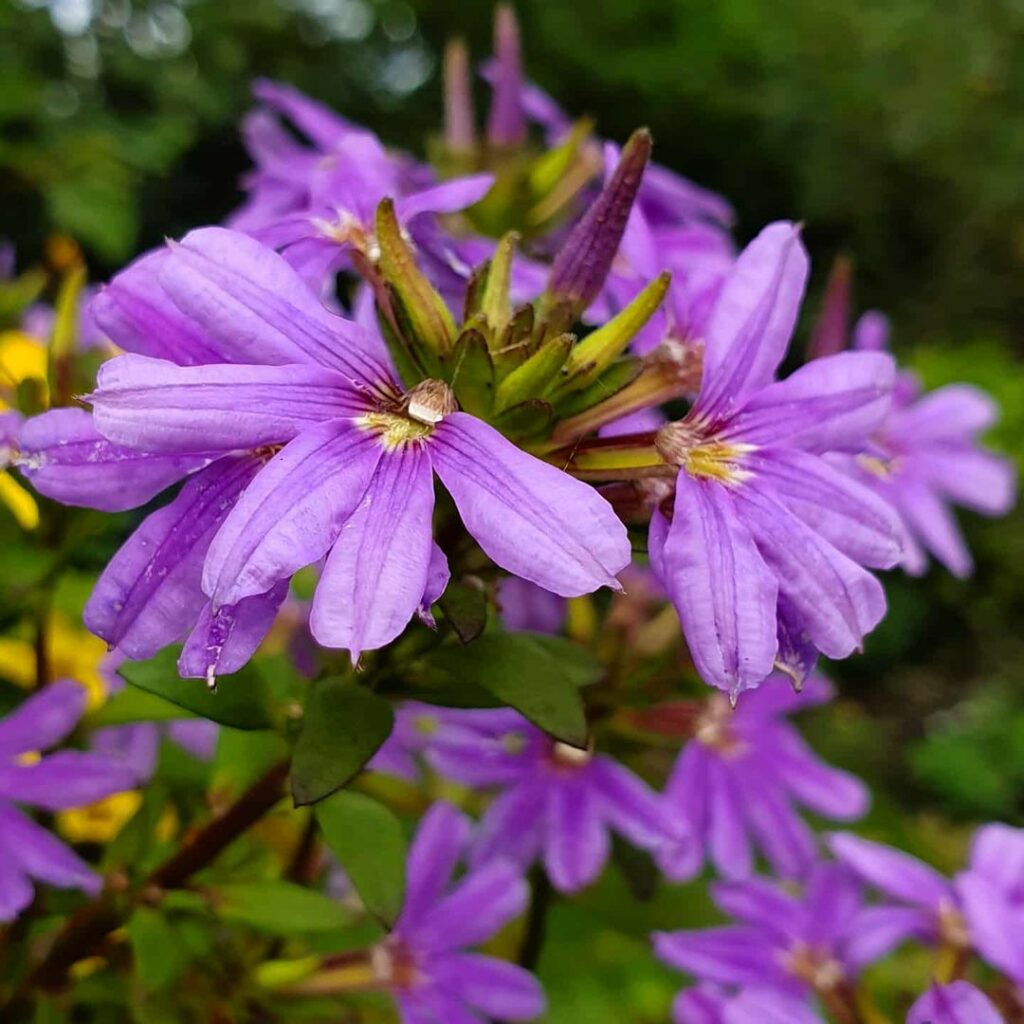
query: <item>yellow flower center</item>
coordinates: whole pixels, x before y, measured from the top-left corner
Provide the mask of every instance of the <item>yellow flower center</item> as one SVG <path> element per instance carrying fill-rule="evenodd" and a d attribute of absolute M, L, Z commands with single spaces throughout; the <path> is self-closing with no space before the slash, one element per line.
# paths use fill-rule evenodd
<path fill-rule="evenodd" d="M 656 447 L 663 458 L 695 478 L 710 479 L 729 486 L 734 486 L 751 477 L 752 473 L 743 466 L 743 456 L 755 450 L 756 446 L 738 442 L 728 442 L 707 436 L 700 423 L 682 421 L 667 424 L 660 428 L 655 439 Z"/>

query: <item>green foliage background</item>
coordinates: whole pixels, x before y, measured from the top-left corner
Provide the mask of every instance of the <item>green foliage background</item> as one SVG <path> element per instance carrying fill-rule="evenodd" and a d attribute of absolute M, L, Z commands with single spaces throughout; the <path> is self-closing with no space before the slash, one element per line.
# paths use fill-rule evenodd
<path fill-rule="evenodd" d="M 716 0 L 519 0 L 529 73 L 573 112 L 595 114 L 600 132 L 620 141 L 641 121 L 653 128 L 657 159 L 728 196 L 736 204 L 741 241 L 775 216 L 804 219 L 815 268 L 811 312 L 832 256 L 845 250 L 857 263 L 858 302 L 892 314 L 897 351 L 932 385 L 967 378 L 993 391 L 1005 415 L 992 441 L 1024 464 L 1024 373 L 1020 324 L 1024 305 L 1024 3 L 1014 0 L 942 5 L 930 0 Z M 236 132 L 252 76 L 264 75 L 292 82 L 393 142 L 418 151 L 439 123 L 438 53 L 447 35 L 460 32 L 478 57 L 487 53 L 492 5 L 484 0 L 94 0 L 0 0 L 0 235 L 15 242 L 23 266 L 40 257 L 45 237 L 60 229 L 84 246 L 94 278 L 102 279 L 143 247 L 224 216 L 240 198 L 235 183 L 247 164 Z M 1024 532 L 1020 511 L 998 523 L 963 517 L 979 569 L 967 584 L 934 569 L 924 582 L 889 576 L 891 613 L 862 656 L 836 668 L 844 699 L 809 722 L 811 738 L 825 755 L 866 775 L 878 795 L 868 830 L 952 867 L 971 823 L 994 817 L 1024 825 Z M 651 910 L 634 902 L 616 873 L 577 904 L 557 907 L 542 968 L 561 1021 L 613 1021 L 626 993 L 639 1021 L 663 1019 L 672 978 L 649 958 L 648 928 L 676 925 L 674 896 Z M 16 530 L 0 522 L 5 565 L 17 571 Z M 94 13 L 87 32 L 66 20 L 83 8 Z"/>

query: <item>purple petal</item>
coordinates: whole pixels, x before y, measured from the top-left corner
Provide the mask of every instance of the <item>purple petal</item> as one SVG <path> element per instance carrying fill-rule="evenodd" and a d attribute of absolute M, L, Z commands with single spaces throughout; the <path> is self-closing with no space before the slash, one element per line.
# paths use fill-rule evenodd
<path fill-rule="evenodd" d="M 922 942 L 934 941 L 934 919 L 931 914 L 917 909 L 903 907 L 873 906 L 859 910 L 848 930 L 843 947 L 843 958 L 855 972 L 859 972 L 886 956 L 904 942 L 913 939 Z"/>
<path fill-rule="evenodd" d="M 546 810 L 544 864 L 552 884 L 559 892 L 572 893 L 588 885 L 596 879 L 608 858 L 610 846 L 608 832 L 601 818 L 596 797 L 580 778 L 570 776 L 550 783 L 546 795 Z"/>
<path fill-rule="evenodd" d="M 525 910 L 529 896 L 528 886 L 514 867 L 506 863 L 495 861 L 474 870 L 466 875 L 452 893 L 442 899 L 420 917 L 415 925 L 415 941 L 418 947 L 440 951 L 459 949 L 483 943 Z"/>
<path fill-rule="evenodd" d="M 235 362 L 270 364 L 312 363 L 344 373 L 353 380 L 370 382 L 389 379 L 387 369 L 375 358 L 380 346 L 362 327 L 326 310 L 316 296 L 281 256 L 248 235 L 216 227 L 194 230 L 172 249 L 172 257 L 163 264 L 159 278 L 164 288 L 179 307 L 201 325 L 222 351 L 233 353 Z"/>
<path fill-rule="evenodd" d="M 953 903 L 952 885 L 940 874 L 917 858 L 887 846 L 864 839 L 850 833 L 839 833 L 829 837 L 828 844 L 833 854 L 870 884 L 891 898 L 912 904 L 937 910 L 940 905 Z"/>
<path fill-rule="evenodd" d="M 406 869 L 407 879 L 405 900 L 401 917 L 396 927 L 400 933 L 410 928 L 441 899 L 467 846 L 470 835 L 470 824 L 467 818 L 450 804 L 440 802 L 434 804 L 421 820 L 408 855 Z"/>
<path fill-rule="evenodd" d="M 774 947 L 759 930 L 746 927 L 722 927 L 697 930 L 654 934 L 655 951 L 659 959 L 698 978 L 725 984 L 763 984 L 782 974 L 781 969 L 777 967 Z"/>
<path fill-rule="evenodd" d="M 886 351 L 888 347 L 890 328 L 888 317 L 878 311 L 868 310 L 860 317 L 854 326 L 852 334 L 852 348 L 861 351 Z"/>
<path fill-rule="evenodd" d="M 867 487 L 851 479 L 819 457 L 795 450 L 777 449 L 749 456 L 747 462 L 750 468 L 798 518 L 846 556 L 865 566 L 887 568 L 897 564 L 901 554 L 901 524 L 890 504 L 879 497 Z"/>
<path fill-rule="evenodd" d="M 17 708 L 0 720 L 0 758 L 13 758 L 23 753 L 47 750 L 57 744 L 72 732 L 85 709 L 86 693 L 82 686 L 70 680 L 58 680 L 24 700 Z"/>
<path fill-rule="evenodd" d="M 969 982 L 957 981 L 945 986 L 935 984 L 912 1005 L 907 1018 L 907 1024 L 1003 1024 L 1003 1019 L 989 999 Z"/>
<path fill-rule="evenodd" d="M 618 588 L 614 575 L 629 563 L 631 554 L 627 532 L 608 503 L 593 488 L 518 449 L 487 424 L 465 413 L 454 413 L 439 424 L 428 445 L 435 470 L 454 499 L 466 527 L 489 556 L 503 568 L 560 596 L 571 597 L 589 593 L 605 585 Z"/>
<path fill-rule="evenodd" d="M 1011 905 L 1001 888 L 979 873 L 969 872 L 957 878 L 956 888 L 975 949 L 984 959 L 1018 983 L 1024 984 L 1024 948 L 1019 938 L 1024 931 L 1024 912 L 1019 905 Z"/>
<path fill-rule="evenodd" d="M 955 576 L 965 579 L 973 571 L 973 560 L 952 512 L 924 480 L 905 474 L 897 481 L 890 492 L 897 507 L 912 534 L 929 551 Z"/>
<path fill-rule="evenodd" d="M 286 117 L 302 132 L 321 149 L 330 150 L 349 132 L 355 130 L 355 126 L 326 106 L 310 98 L 291 86 L 268 79 L 257 79 L 252 86 L 253 95 L 258 99 Z"/>
<path fill-rule="evenodd" d="M 491 78 L 493 93 L 487 128 L 487 138 L 489 143 L 497 147 L 515 147 L 523 144 L 526 139 L 526 125 L 522 101 L 522 65 L 520 35 L 514 12 L 510 6 L 500 6 L 495 10 L 494 29 L 494 51 L 493 74 Z"/>
<path fill-rule="evenodd" d="M 787 729 L 785 735 L 785 744 L 773 753 L 773 761 L 783 783 L 800 803 L 824 817 L 841 820 L 856 820 L 866 814 L 870 801 L 869 791 L 860 779 L 851 774 L 832 767 L 819 760 L 796 731 Z"/>
<path fill-rule="evenodd" d="M 27 874 L 8 852 L 0 847 L 0 922 L 7 922 L 12 920 L 32 902 L 34 891 L 30 880 Z"/>
<path fill-rule="evenodd" d="M 498 597 L 502 621 L 508 631 L 525 631 L 555 634 L 559 632 L 566 615 L 566 604 L 564 599 L 517 576 L 503 578 L 499 584 Z"/>
<path fill-rule="evenodd" d="M 816 847 L 813 833 L 779 792 L 775 780 L 745 773 L 745 798 L 744 806 L 748 827 L 777 875 L 790 879 L 802 878 L 816 859 Z"/>
<path fill-rule="evenodd" d="M 709 755 L 707 759 L 707 839 L 709 859 L 723 876 L 729 879 L 747 878 L 753 870 L 753 857 L 746 823 L 743 812 L 742 785 L 721 758 Z"/>
<path fill-rule="evenodd" d="M 203 572 L 203 587 L 217 605 L 230 604 L 271 589 L 277 582 L 323 557 L 337 538 L 343 525 L 363 498 L 383 451 L 376 436 L 345 421 L 335 421 L 307 429 L 282 449 L 263 468 L 226 519 L 210 545 Z"/>
<path fill-rule="evenodd" d="M 646 849 L 654 849 L 665 843 L 670 835 L 684 831 L 678 826 L 674 827 L 658 794 L 624 766 L 607 756 L 598 756 L 590 763 L 588 777 L 589 785 L 597 800 L 598 814 L 616 831 L 636 846 Z M 677 841 L 684 841 L 680 833 Z"/>
<path fill-rule="evenodd" d="M 724 1024 L 723 1014 L 727 1005 L 726 997 L 709 988 L 693 989 L 680 992 L 673 1003 L 673 1024 Z"/>
<path fill-rule="evenodd" d="M 660 558 L 664 574 L 662 580 L 676 605 L 695 666 L 705 682 L 734 694 L 757 685 L 772 671 L 777 645 L 776 628 L 777 585 L 749 531 L 737 515 L 732 497 L 721 484 L 694 479 L 682 470 L 677 477 L 673 520 Z"/>
<path fill-rule="evenodd" d="M 796 930 L 801 910 L 799 902 L 775 884 L 757 878 L 744 882 L 728 884 L 716 883 L 711 886 L 714 903 L 724 913 L 745 924 L 765 929 L 783 940 L 791 938 Z"/>
<path fill-rule="evenodd" d="M 53 409 L 25 422 L 19 434 L 19 468 L 39 492 L 64 504 L 94 508 L 109 512 L 118 512 L 144 504 L 189 472 L 202 467 L 209 459 L 202 455 L 155 455 L 110 443 L 96 430 L 91 416 L 82 409 Z"/>
<path fill-rule="evenodd" d="M 447 557 L 436 542 L 432 544 L 430 558 L 428 566 L 426 586 L 419 603 L 417 614 L 421 620 L 432 629 L 436 628 L 436 623 L 431 611 L 432 606 L 441 598 L 450 580 L 450 572 Z"/>
<path fill-rule="evenodd" d="M 725 283 L 711 316 L 705 335 L 703 382 L 698 407 L 707 414 L 738 408 L 750 394 L 770 383 L 786 351 L 802 299 L 808 271 L 808 259 L 797 228 L 789 222 L 778 222 L 767 227 L 740 253 Z"/>
<path fill-rule="evenodd" d="M 683 843 L 663 847 L 655 852 L 655 858 L 661 871 L 672 881 L 685 881 L 700 870 L 704 852 L 701 845 L 707 840 L 710 797 L 709 784 L 711 758 L 700 743 L 691 740 L 681 751 L 665 788 L 664 795 L 670 821 L 675 820 L 692 839 Z"/>
<path fill-rule="evenodd" d="M 103 757 L 125 766 L 132 774 L 138 785 L 148 781 L 156 769 L 161 739 L 159 728 L 154 722 L 102 728 L 91 735 L 90 744 L 92 750 Z"/>
<path fill-rule="evenodd" d="M 995 822 L 978 829 L 973 838 L 969 862 L 971 871 L 979 873 L 1010 893 L 1017 893 L 1024 885 L 1024 830 Z"/>
<path fill-rule="evenodd" d="M 810 638 L 822 653 L 834 658 L 845 658 L 860 646 L 863 638 L 883 617 L 885 610 L 884 592 L 878 581 L 799 520 L 772 497 L 763 493 L 755 480 L 738 491 L 742 516 L 756 540 L 759 551 L 778 578 L 780 589 Z"/>
<path fill-rule="evenodd" d="M 77 888 L 94 895 L 100 891 L 101 879 L 76 855 L 55 837 L 11 806 L 0 803 L 0 832 L 4 837 L 4 853 L 18 866 L 31 877 L 61 888 Z"/>
<path fill-rule="evenodd" d="M 0 766 L 0 798 L 19 802 L 50 811 L 83 806 L 117 793 L 134 788 L 137 780 L 135 774 L 128 768 L 98 755 L 76 751 L 61 751 L 45 757 L 34 765 Z"/>
<path fill-rule="evenodd" d="M 541 852 L 543 836 L 545 791 L 543 783 L 514 785 L 496 798 L 487 809 L 479 825 L 472 853 L 472 864 L 478 865 L 494 859 L 508 860 L 524 870 Z"/>
<path fill-rule="evenodd" d="M 420 606 L 427 584 L 432 551 L 433 475 L 427 451 L 415 443 L 384 454 L 360 502 L 346 522 L 329 555 L 314 597 L 310 617 L 310 631 L 321 646 L 347 648 L 355 662 L 362 651 L 382 648 L 404 630 Z"/>
<path fill-rule="evenodd" d="M 943 496 L 957 504 L 986 515 L 997 516 L 1006 514 L 1013 506 L 1016 498 L 1016 472 L 1010 461 L 984 451 L 946 446 L 913 453 L 915 468 L 923 474 Z"/>
<path fill-rule="evenodd" d="M 180 365 L 200 365 L 231 361 L 230 353 L 226 356 L 195 322 L 183 313 L 163 290 L 159 282 L 160 269 L 171 254 L 165 248 L 144 255 L 119 274 L 92 299 L 89 309 L 99 326 L 115 345 L 126 352 L 170 361 Z"/>
<path fill-rule="evenodd" d="M 220 606 L 215 613 L 209 601 L 203 609 L 196 624 L 184 646 L 178 662 L 178 670 L 182 678 L 203 678 L 211 681 L 220 675 L 236 672 L 248 662 L 274 623 L 278 611 L 288 594 L 288 581 L 284 580 L 265 593 L 245 598 L 236 604 Z"/>
<path fill-rule="evenodd" d="M 722 1024 L 824 1024 L 823 1018 L 802 1000 L 772 991 L 749 988 L 745 990 L 727 1007 Z"/>
<path fill-rule="evenodd" d="M 400 223 L 404 224 L 418 216 L 425 213 L 447 214 L 457 212 L 475 204 L 487 194 L 494 182 L 494 176 L 490 174 L 479 174 L 454 179 L 396 200 L 396 213 Z"/>
<path fill-rule="evenodd" d="M 182 638 L 194 623 L 205 603 L 200 588 L 203 558 L 219 524 L 262 464 L 251 457 L 224 457 L 189 479 L 172 503 L 148 516 L 112 559 L 98 581 L 83 614 L 86 627 L 134 659 L 148 658 L 166 645 Z"/>
<path fill-rule="evenodd" d="M 926 395 L 909 408 L 903 410 L 889 429 L 893 436 L 913 443 L 964 440 L 986 429 L 998 419 L 998 407 L 990 395 L 978 388 L 964 384 L 954 384 L 939 389 Z"/>
<path fill-rule="evenodd" d="M 439 958 L 429 967 L 431 979 L 486 1016 L 503 1021 L 531 1021 L 545 1011 L 545 1000 L 543 990 L 535 977 L 522 967 L 488 956 L 469 954 L 448 954 Z"/>
<path fill-rule="evenodd" d="M 800 368 L 785 380 L 769 384 L 754 395 L 730 423 L 726 435 L 757 445 L 785 444 L 816 452 L 847 448 L 860 449 L 872 433 L 880 427 L 891 406 L 891 395 L 895 377 L 895 364 L 890 356 L 877 353 L 841 353 L 834 356 L 816 360 Z"/>

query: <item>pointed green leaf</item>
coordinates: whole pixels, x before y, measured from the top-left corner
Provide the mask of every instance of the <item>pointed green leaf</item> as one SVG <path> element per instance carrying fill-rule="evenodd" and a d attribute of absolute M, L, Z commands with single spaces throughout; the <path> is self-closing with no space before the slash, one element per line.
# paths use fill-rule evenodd
<path fill-rule="evenodd" d="M 626 351 L 631 341 L 649 320 L 663 300 L 671 279 L 669 273 L 662 273 L 642 290 L 630 303 L 613 318 L 582 340 L 571 352 L 560 376 L 549 392 L 556 402 L 559 395 L 569 391 L 578 391 L 592 384 L 617 357 Z"/>
<path fill-rule="evenodd" d="M 511 268 L 519 236 L 514 232 L 508 232 L 500 240 L 493 256 L 482 299 L 481 308 L 493 332 L 500 332 L 511 318 L 510 294 Z"/>
<path fill-rule="evenodd" d="M 291 775 L 292 792 L 296 805 L 306 805 L 320 801 L 345 785 L 358 773 L 388 737 L 393 726 L 393 713 L 389 703 L 361 685 L 343 678 L 332 677 L 314 682 L 305 707 L 302 727 L 294 748 Z"/>
<path fill-rule="evenodd" d="M 481 418 L 487 419 L 491 412 L 495 393 L 494 370 L 485 338 L 479 331 L 472 329 L 463 331 L 458 340 L 452 360 L 451 386 L 462 409 Z"/>
<path fill-rule="evenodd" d="M 317 804 L 314 812 L 328 845 L 339 861 L 368 910 L 390 928 L 401 913 L 405 889 L 405 863 L 406 845 L 400 824 L 390 810 L 370 797 L 351 791 L 340 791 Z"/>
<path fill-rule="evenodd" d="M 440 606 L 447 621 L 451 626 L 462 643 L 467 644 L 473 641 L 482 633 L 487 621 L 487 597 L 483 588 L 460 580 L 452 580 L 439 601 Z"/>
<path fill-rule="evenodd" d="M 463 647 L 442 647 L 430 653 L 411 669 L 411 675 L 433 685 L 469 683 L 485 689 L 507 705 L 515 708 L 536 725 L 558 739 L 579 746 L 586 744 L 587 728 L 579 687 L 599 678 L 602 670 L 594 656 L 586 649 L 561 638 L 541 637 L 528 633 L 490 633 Z"/>
<path fill-rule="evenodd" d="M 601 377 L 586 387 L 578 391 L 569 391 L 559 397 L 556 404 L 558 419 L 564 419 L 582 412 L 601 402 L 605 401 L 627 386 L 638 377 L 643 367 L 642 359 L 635 357 L 627 357 L 612 364 Z"/>
<path fill-rule="evenodd" d="M 188 711 L 222 725 L 244 730 L 270 729 L 273 725 L 272 704 L 267 686 L 260 672 L 251 663 L 236 673 L 219 677 L 216 690 L 211 692 L 204 680 L 179 678 L 177 667 L 178 647 L 169 647 L 145 662 L 125 662 L 117 671 L 131 685 L 162 698 Z"/>
<path fill-rule="evenodd" d="M 275 935 L 305 934 L 337 931 L 351 922 L 352 916 L 341 904 L 323 894 L 290 882 L 278 880 L 268 880 L 256 882 L 219 885 L 204 892 L 219 917 L 227 921 L 245 925 L 259 931 Z"/>
<path fill-rule="evenodd" d="M 565 334 L 542 344 L 535 353 L 503 379 L 497 388 L 494 404 L 495 412 L 499 414 L 525 401 L 543 396 L 549 386 L 556 378 L 573 348 L 575 338 L 570 334 Z"/>

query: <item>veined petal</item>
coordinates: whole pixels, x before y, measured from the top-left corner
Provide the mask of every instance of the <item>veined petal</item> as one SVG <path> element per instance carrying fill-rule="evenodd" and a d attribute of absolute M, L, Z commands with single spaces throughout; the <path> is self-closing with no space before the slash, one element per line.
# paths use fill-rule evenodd
<path fill-rule="evenodd" d="M 751 876 L 754 861 L 748 828 L 743 811 L 742 786 L 726 763 L 716 756 L 708 756 L 706 769 L 708 789 L 707 796 L 707 835 L 708 859 L 726 879 L 742 879 Z"/>
<path fill-rule="evenodd" d="M 344 525 L 327 560 L 313 600 L 309 627 L 315 639 L 324 646 L 347 648 L 355 662 L 363 650 L 379 649 L 401 634 L 417 611 L 426 589 L 432 550 L 433 474 L 426 450 L 414 442 L 382 456 L 361 500 Z"/>
<path fill-rule="evenodd" d="M 578 777 L 570 776 L 551 783 L 547 788 L 544 859 L 545 868 L 553 886 L 561 893 L 572 893 L 588 885 L 597 878 L 607 860 L 610 850 L 610 841 L 606 826 L 601 818 L 595 793 Z"/>
<path fill-rule="evenodd" d="M 365 403 L 340 374 L 314 366 L 245 366 L 226 364 L 184 368 L 164 361 L 129 355 L 110 360 L 98 372 L 98 389 L 87 399 L 93 406 L 96 429 L 110 441 L 152 452 L 202 453 L 230 451 L 286 442 L 312 424 L 365 412 Z"/>
<path fill-rule="evenodd" d="M 56 681 L 28 698 L 15 709 L 0 720 L 0 758 L 11 758 L 23 753 L 43 751 L 57 744 L 71 733 L 85 709 L 87 695 L 83 687 L 73 681 L 65 679 Z"/>
<path fill-rule="evenodd" d="M 817 852 L 814 834 L 778 790 L 775 780 L 764 778 L 763 773 L 746 771 L 743 778 L 745 816 L 750 831 L 777 876 L 788 879 L 803 879 L 816 860 Z"/>
<path fill-rule="evenodd" d="M 619 588 L 614 576 L 629 563 L 631 554 L 627 532 L 608 503 L 593 488 L 518 449 L 487 424 L 465 413 L 454 413 L 439 423 L 428 445 L 435 470 L 454 499 L 466 527 L 489 556 L 503 568 L 560 596 L 571 597 L 589 593 L 604 585 Z"/>
<path fill-rule="evenodd" d="M 479 825 L 471 857 L 472 865 L 480 865 L 494 859 L 508 860 L 524 871 L 542 850 L 545 794 L 543 782 L 514 785 L 506 790 L 489 805 Z"/>
<path fill-rule="evenodd" d="M 347 422 L 336 421 L 309 428 L 282 449 L 266 465 L 225 520 L 210 545 L 203 571 L 203 589 L 219 607 L 266 591 L 301 568 L 322 558 L 334 543 L 344 524 L 363 498 L 383 451 L 376 436 Z"/>
<path fill-rule="evenodd" d="M 761 930 L 739 925 L 668 933 L 660 932 L 654 934 L 655 951 L 659 959 L 681 970 L 703 979 L 724 984 L 763 984 L 783 975 L 781 967 L 776 966 L 775 949 Z"/>
<path fill-rule="evenodd" d="M 421 597 L 417 613 L 421 620 L 432 629 L 437 627 L 431 611 L 432 605 L 441 598 L 450 580 L 450 573 L 447 557 L 435 541 L 432 545 L 425 589 Z"/>
<path fill-rule="evenodd" d="M 437 959 L 430 969 L 430 976 L 447 992 L 451 992 L 488 1018 L 503 1021 L 531 1021 L 545 1010 L 544 994 L 539 982 L 530 972 L 520 966 L 491 957 L 477 954 L 449 954 Z"/>
<path fill-rule="evenodd" d="M 843 945 L 843 958 L 852 969 L 859 972 L 886 956 L 898 946 L 912 938 L 920 942 L 934 941 L 934 920 L 931 914 L 916 908 L 885 906 L 869 906 L 859 910 L 847 932 L 847 937 Z"/>
<path fill-rule="evenodd" d="M 34 764 L 0 766 L 0 798 L 51 811 L 83 806 L 113 794 L 135 788 L 137 777 L 129 768 L 95 754 L 67 750 L 51 754 Z"/>
<path fill-rule="evenodd" d="M 286 117 L 304 134 L 321 149 L 329 151 L 350 132 L 358 130 L 353 123 L 343 118 L 325 105 L 316 101 L 289 85 L 268 79 L 259 78 L 252 84 L 252 92 L 256 98 Z"/>
<path fill-rule="evenodd" d="M 773 753 L 773 762 L 784 784 L 796 800 L 816 813 L 837 820 L 855 820 L 866 814 L 870 801 L 870 794 L 863 782 L 852 774 L 835 768 L 821 761 L 807 745 L 797 731 L 785 725 L 783 742 Z"/>
<path fill-rule="evenodd" d="M 119 348 L 127 352 L 170 361 L 182 365 L 198 365 L 232 361 L 231 355 L 221 351 L 193 320 L 184 314 L 163 290 L 159 282 L 160 269 L 170 252 L 162 248 L 142 256 L 120 273 L 91 300 L 90 309 L 95 320 L 105 335 Z"/>
<path fill-rule="evenodd" d="M 780 590 L 802 622 L 810 638 L 822 653 L 834 658 L 846 657 L 859 647 L 864 636 L 881 620 L 885 610 L 884 591 L 877 580 L 798 519 L 775 499 L 759 490 L 755 480 L 738 490 L 740 513 L 749 527 L 766 562 L 778 577 Z"/>
<path fill-rule="evenodd" d="M 1019 939 L 1024 925 L 1024 913 L 1018 905 L 1011 905 L 1003 891 L 989 879 L 976 872 L 967 872 L 957 879 L 956 888 L 969 929 L 974 948 L 990 964 L 1013 979 L 1024 978 L 1024 947 Z"/>
<path fill-rule="evenodd" d="M 916 444 L 926 441 L 962 441 L 990 427 L 998 417 L 998 407 L 990 395 L 978 388 L 965 384 L 955 384 L 940 388 L 924 396 L 909 407 L 902 410 L 890 427 L 891 436 Z"/>
<path fill-rule="evenodd" d="M 494 182 L 494 176 L 490 174 L 477 174 L 450 180 L 396 200 L 396 211 L 399 221 L 403 224 L 424 213 L 444 214 L 457 212 L 475 204 L 487 194 Z"/>
<path fill-rule="evenodd" d="M 654 853 L 660 870 L 672 881 L 686 880 L 698 872 L 704 859 L 703 845 L 708 835 L 711 799 L 709 795 L 710 759 L 700 742 L 690 741 L 682 750 L 671 773 L 664 791 L 664 798 L 671 820 L 678 821 L 693 841 L 660 849 Z"/>
<path fill-rule="evenodd" d="M 609 825 L 636 846 L 652 850 L 673 839 L 683 842 L 681 824 L 673 824 L 659 795 L 637 776 L 610 757 L 598 756 L 591 763 L 589 770 L 590 787 L 596 796 L 599 812 Z"/>
<path fill-rule="evenodd" d="M 780 448 L 752 454 L 747 457 L 747 465 L 800 520 L 849 558 L 865 566 L 887 568 L 897 564 L 901 555 L 902 526 L 892 506 L 865 486 L 847 476 L 820 458 L 797 450 Z"/>
<path fill-rule="evenodd" d="M 409 851 L 406 870 L 407 880 L 404 907 L 397 928 L 399 932 L 414 926 L 418 918 L 441 899 L 469 842 L 470 824 L 467 818 L 451 804 L 438 801 L 423 817 Z"/>
<path fill-rule="evenodd" d="M 786 351 L 803 296 L 808 270 L 808 259 L 796 226 L 788 222 L 778 222 L 768 226 L 741 252 L 727 278 L 711 315 L 705 335 L 702 390 L 696 406 L 703 412 L 723 414 L 738 408 L 750 394 L 770 383 Z"/>
<path fill-rule="evenodd" d="M 247 663 L 269 631 L 288 592 L 288 580 L 283 580 L 267 592 L 242 599 L 237 604 L 221 606 L 215 612 L 209 602 L 203 609 L 196 624 L 184 646 L 178 662 L 178 670 L 182 678 L 202 678 L 213 680 L 219 675 L 236 672 Z"/>
<path fill-rule="evenodd" d="M 673 519 L 661 555 L 663 581 L 677 608 L 694 663 L 705 682 L 734 694 L 758 685 L 772 670 L 777 645 L 776 628 L 777 583 L 759 552 L 750 533 L 736 513 L 731 494 L 719 484 L 695 480 L 682 470 L 677 477 Z"/>
<path fill-rule="evenodd" d="M 784 444 L 815 452 L 846 448 L 861 449 L 870 435 L 880 427 L 891 406 L 891 394 L 895 379 L 895 363 L 887 353 L 844 353 L 811 361 L 783 381 L 772 383 L 752 396 L 739 413 L 732 418 L 726 436 L 761 446 Z"/>
<path fill-rule="evenodd" d="M 197 322 L 223 350 L 234 352 L 236 362 L 273 364 L 312 363 L 338 371 L 353 380 L 367 384 L 390 380 L 388 371 L 372 354 L 378 347 L 360 326 L 328 311 L 283 257 L 249 236 L 225 228 L 210 227 L 188 233 L 161 268 L 160 282 L 177 305 Z"/>
<path fill-rule="evenodd" d="M 915 857 L 887 846 L 870 841 L 849 833 L 839 833 L 829 837 L 828 844 L 834 856 L 847 865 L 867 882 L 889 897 L 908 903 L 936 909 L 944 903 L 953 903 L 953 886 L 939 873 Z"/>
<path fill-rule="evenodd" d="M 133 659 L 149 658 L 164 646 L 182 638 L 200 614 L 204 603 L 200 586 L 203 559 L 213 535 L 238 496 L 262 466 L 261 460 L 248 456 L 224 457 L 191 478 L 171 503 L 150 515 L 123 545 L 101 575 L 86 606 L 83 619 L 88 628 Z"/>
<path fill-rule="evenodd" d="M 973 571 L 973 560 L 953 513 L 933 491 L 928 482 L 910 474 L 903 474 L 889 492 L 913 536 L 955 576 L 965 579 Z"/>
<path fill-rule="evenodd" d="M 1015 891 L 1024 877 L 1024 830 L 999 823 L 984 826 L 976 831 L 972 843 L 969 861 L 970 870 L 981 874 L 1009 892 Z"/>
<path fill-rule="evenodd" d="M 88 507 L 110 512 L 117 512 L 143 505 L 185 475 L 205 465 L 210 459 L 205 455 L 157 455 L 114 444 L 97 432 L 90 414 L 81 409 L 63 408 L 49 411 L 25 421 L 18 435 L 18 467 L 39 492 L 64 504 Z"/>

